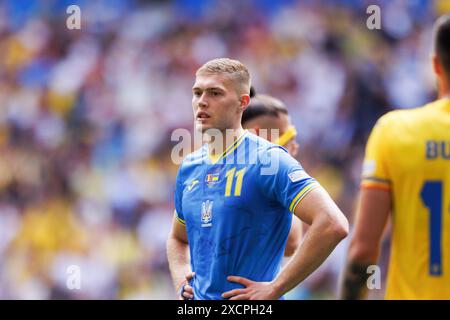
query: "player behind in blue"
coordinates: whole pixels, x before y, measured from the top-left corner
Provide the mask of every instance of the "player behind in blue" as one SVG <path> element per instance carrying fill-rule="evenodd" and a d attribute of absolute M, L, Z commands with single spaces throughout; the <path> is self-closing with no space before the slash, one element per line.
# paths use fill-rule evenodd
<path fill-rule="evenodd" d="M 348 232 L 348 221 L 327 193 L 314 179 L 307 175 L 298 162 L 283 148 L 244 130 L 241 125 L 242 113 L 249 104 L 250 76 L 246 67 L 238 61 L 229 59 L 216 59 L 208 62 L 197 70 L 192 103 L 195 120 L 195 128 L 210 140 L 199 149 L 186 157 L 178 171 L 175 194 L 175 213 L 171 232 L 167 244 L 168 261 L 174 283 L 184 299 L 221 299 L 244 300 L 278 299 L 301 282 L 321 264 Z M 299 248 L 280 273 L 280 266 L 292 221 L 292 213 L 311 226 Z M 188 284 L 185 277 L 194 273 Z M 184 290 L 188 285 L 192 290 Z"/>

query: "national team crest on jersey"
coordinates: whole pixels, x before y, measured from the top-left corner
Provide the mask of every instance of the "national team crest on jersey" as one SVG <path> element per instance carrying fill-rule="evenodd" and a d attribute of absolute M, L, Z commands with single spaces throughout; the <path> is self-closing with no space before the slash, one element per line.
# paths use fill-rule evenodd
<path fill-rule="evenodd" d="M 201 213 L 201 221 L 203 222 L 201 226 L 204 227 L 211 227 L 212 225 L 211 220 L 212 222 L 212 215 L 213 201 L 207 200 L 205 203 L 205 200 L 202 204 Z"/>

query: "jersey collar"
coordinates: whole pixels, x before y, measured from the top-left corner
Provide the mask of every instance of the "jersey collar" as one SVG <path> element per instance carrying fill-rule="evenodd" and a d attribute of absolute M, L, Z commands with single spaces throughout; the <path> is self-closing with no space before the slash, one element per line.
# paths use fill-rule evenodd
<path fill-rule="evenodd" d="M 234 142 L 234 143 L 227 147 L 227 148 L 221 155 L 217 155 L 213 156 L 209 153 L 209 148 L 208 146 L 207 151 L 208 157 L 212 164 L 217 164 L 220 159 L 225 158 L 237 148 L 243 141 L 248 131 L 249 130 L 244 130 L 244 131 Z"/>

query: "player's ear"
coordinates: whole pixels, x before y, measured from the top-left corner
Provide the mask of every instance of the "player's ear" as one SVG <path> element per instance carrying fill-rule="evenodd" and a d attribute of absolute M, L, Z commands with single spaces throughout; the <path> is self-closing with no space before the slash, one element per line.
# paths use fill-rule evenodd
<path fill-rule="evenodd" d="M 247 108 L 250 102 L 250 96 L 247 94 L 242 94 L 240 98 L 240 107 L 242 112 Z"/>
<path fill-rule="evenodd" d="M 441 63 L 437 55 L 433 53 L 432 58 L 433 70 L 436 75 L 440 77 L 443 75 L 443 71 Z"/>

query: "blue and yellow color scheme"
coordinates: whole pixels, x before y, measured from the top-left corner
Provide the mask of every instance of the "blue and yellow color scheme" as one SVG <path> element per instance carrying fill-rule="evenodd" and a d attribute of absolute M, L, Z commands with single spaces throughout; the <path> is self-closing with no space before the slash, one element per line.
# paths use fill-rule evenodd
<path fill-rule="evenodd" d="M 364 165 L 362 187 L 389 190 L 393 202 L 393 229 L 386 299 L 450 299 L 450 100 L 443 99 L 417 109 L 393 111 L 382 117 L 374 128 L 368 142 Z"/>
<path fill-rule="evenodd" d="M 292 220 L 292 214 L 302 199 L 319 184 L 305 173 L 299 163 L 288 154 L 286 150 L 250 133 L 246 132 L 222 155 L 213 160 L 209 157 L 207 144 L 187 157 L 183 162 L 179 170 L 176 183 L 175 202 L 176 213 L 179 222 L 186 225 L 189 243 L 192 269 L 196 274 L 193 283 L 195 299 L 221 299 L 221 294 L 229 290 L 242 287 L 238 284 L 226 281 L 227 276 L 234 275 L 240 276 L 256 281 L 270 281 L 274 279 L 279 270 Z M 264 175 L 262 169 L 269 163 L 258 160 L 269 158 L 277 162 L 277 170 L 272 174 Z M 257 161 L 250 163 L 250 155 L 258 155 Z M 200 182 L 190 189 L 194 181 Z"/>

